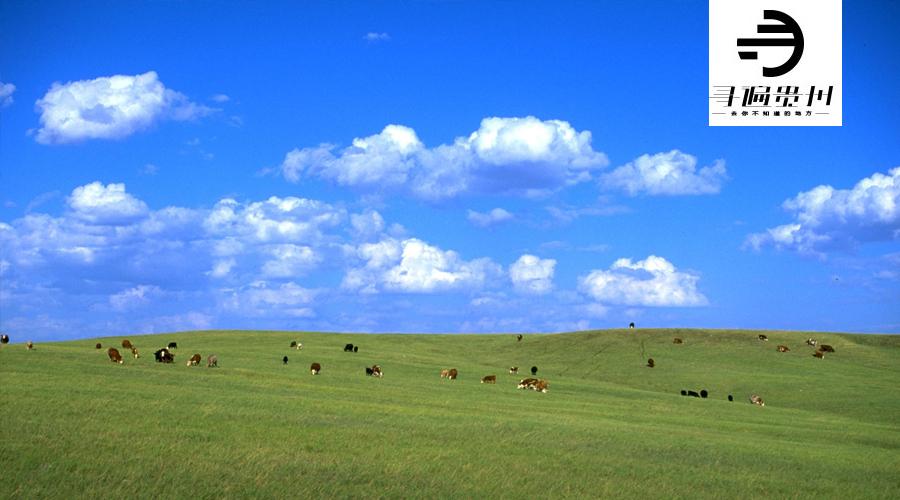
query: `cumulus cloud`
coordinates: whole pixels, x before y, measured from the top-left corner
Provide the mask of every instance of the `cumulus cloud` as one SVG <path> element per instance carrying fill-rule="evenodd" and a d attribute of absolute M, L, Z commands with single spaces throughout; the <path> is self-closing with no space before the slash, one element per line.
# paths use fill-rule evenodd
<path fill-rule="evenodd" d="M 248 241 L 270 243 L 284 242 L 297 243 L 304 242 L 308 243 L 322 241 L 324 230 L 339 225 L 346 216 L 345 211 L 320 201 L 295 197 L 273 197 L 264 201 L 242 204 L 231 198 L 220 200 L 213 208 L 204 220 L 204 227 L 212 235 L 240 238 Z"/>
<path fill-rule="evenodd" d="M 124 290 L 109 297 L 109 302 L 111 307 L 117 311 L 125 311 L 143 305 L 148 304 L 152 298 L 160 295 L 162 291 L 158 286 L 148 285 L 141 285 Z"/>
<path fill-rule="evenodd" d="M 383 41 L 387 41 L 391 38 L 389 34 L 385 32 L 368 32 L 362 38 L 370 43 Z"/>
<path fill-rule="evenodd" d="M 262 270 L 263 276 L 274 278 L 290 278 L 304 274 L 317 265 L 322 259 L 313 249 L 308 246 L 304 246 L 292 244 L 280 244 L 271 246 L 267 251 L 273 258 L 264 263 Z"/>
<path fill-rule="evenodd" d="M 513 214 L 502 208 L 495 208 L 487 212 L 483 213 L 471 210 L 468 210 L 467 219 L 476 226 L 481 227 L 487 227 L 499 224 L 513 219 Z"/>
<path fill-rule="evenodd" d="M 361 267 L 351 268 L 346 274 L 342 284 L 343 288 L 364 293 L 376 293 L 382 290 L 415 293 L 427 293 L 446 290 L 479 288 L 484 286 L 486 280 L 501 273 L 501 268 L 489 259 L 483 258 L 465 261 L 454 251 L 446 251 L 414 238 L 399 240 L 392 238 L 386 238 L 376 243 L 361 244 L 357 249 L 357 257 L 365 264 Z"/>
<path fill-rule="evenodd" d="M 748 235 L 745 246 L 758 250 L 766 246 L 797 251 L 804 254 L 823 255 L 824 251 L 837 248 L 853 248 L 864 242 L 885 241 L 897 241 L 900 237 L 900 166 L 885 173 L 876 173 L 861 180 L 851 189 L 837 189 L 829 185 L 820 185 L 785 201 L 781 206 L 794 217 L 792 222 L 767 229 L 763 232 Z"/>
<path fill-rule="evenodd" d="M 287 154 L 280 168 L 287 181 L 297 182 L 304 177 L 318 177 L 340 185 L 366 189 L 398 189 L 418 198 L 435 201 L 451 198 L 470 192 L 517 194 L 527 196 L 541 196 L 567 186 L 590 180 L 592 172 L 607 165 L 608 161 L 604 154 L 592 149 L 590 131 L 576 131 L 568 122 L 557 120 L 542 120 L 530 116 L 522 118 L 484 118 L 480 128 L 466 137 L 458 137 L 453 143 L 427 148 L 420 140 L 413 129 L 400 125 L 387 125 L 380 134 L 354 139 L 351 146 L 341 149 L 329 144 L 311 148 L 295 149 Z"/>
<path fill-rule="evenodd" d="M 687 306 L 702 306 L 708 303 L 707 298 L 696 289 L 699 276 L 690 273 L 678 271 L 675 266 L 662 257 L 651 255 L 644 260 L 635 262 L 627 258 L 617 259 L 608 270 L 594 270 L 586 276 L 579 277 L 579 291 L 602 304 L 657 307 L 670 306 L 682 307 Z"/>
<path fill-rule="evenodd" d="M 229 312 L 257 317 L 264 316 L 271 316 L 275 313 L 297 318 L 309 318 L 315 316 L 315 311 L 311 306 L 317 293 L 315 290 L 305 288 L 293 282 L 282 283 L 275 285 L 263 280 L 258 280 L 238 289 L 223 291 L 223 298 L 220 305 L 223 309 Z"/>
<path fill-rule="evenodd" d="M 190 101 L 182 94 L 165 87 L 154 71 L 138 75 L 118 75 L 64 83 L 55 82 L 45 95 L 35 103 L 39 111 L 41 127 L 37 130 L 36 141 L 45 144 L 59 144 L 77 142 L 89 139 L 119 139 L 148 128 L 161 119 L 191 120 L 209 113 L 210 109 Z"/>
<path fill-rule="evenodd" d="M 653 155 L 643 155 L 635 160 L 601 177 L 601 182 L 607 189 L 619 189 L 633 196 L 643 193 L 650 195 L 689 195 L 714 194 L 720 191 L 722 183 L 728 179 L 724 161 L 720 160 L 715 161 L 712 166 L 703 167 L 697 170 L 697 157 L 676 150 L 665 153 L 660 153 Z"/>
<path fill-rule="evenodd" d="M 556 261 L 553 259 L 541 259 L 535 255 L 524 254 L 515 263 L 510 266 L 509 274 L 515 289 L 521 292 L 537 294 L 543 294 L 549 292 L 552 288 L 552 282 Z"/>
<path fill-rule="evenodd" d="M 126 192 L 124 183 L 113 183 L 105 185 L 97 181 L 86 185 L 75 188 L 67 200 L 69 206 L 75 216 L 85 221 L 96 224 L 125 224 L 144 216 L 148 213 L 148 208 L 145 203 Z"/>
<path fill-rule="evenodd" d="M 368 239 L 378 235 L 385 229 L 385 222 L 382 216 L 376 210 L 367 210 L 359 214 L 353 214 L 350 216 L 351 226 L 354 234 L 361 239 Z"/>
<path fill-rule="evenodd" d="M 16 89 L 16 85 L 9 83 L 5 83 L 0 80 L 0 108 L 6 107 L 12 104 L 14 101 L 12 96 Z"/>

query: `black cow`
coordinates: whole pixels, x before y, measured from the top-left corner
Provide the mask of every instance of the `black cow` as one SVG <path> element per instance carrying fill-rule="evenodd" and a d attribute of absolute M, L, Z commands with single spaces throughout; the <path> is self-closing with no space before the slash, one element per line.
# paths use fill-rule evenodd
<path fill-rule="evenodd" d="M 5 334 L 1 335 L 0 336 L 0 343 L 4 344 L 8 344 L 9 342 L 9 336 Z"/>
<path fill-rule="evenodd" d="M 705 389 L 700 391 L 700 397 L 703 398 L 707 398 L 708 396 L 708 391 L 705 390 Z"/>
<path fill-rule="evenodd" d="M 358 352 L 358 346 L 354 346 L 353 351 L 354 353 Z"/>
<path fill-rule="evenodd" d="M 170 342 L 168 345 L 168 349 L 177 349 L 177 343 L 175 342 Z"/>
<path fill-rule="evenodd" d="M 98 349 L 102 349 L 102 344 L 100 343 L 96 343 L 96 344 L 95 348 Z"/>
<path fill-rule="evenodd" d="M 818 350 L 820 350 L 824 352 L 828 352 L 833 353 L 835 352 L 834 348 L 831 345 L 823 344 L 819 346 Z"/>
<path fill-rule="evenodd" d="M 173 363 L 174 359 L 174 355 L 166 348 L 162 348 L 154 352 L 154 357 L 157 362 L 166 363 Z"/>
<path fill-rule="evenodd" d="M 691 390 L 688 390 L 687 393 L 688 396 L 698 397 L 699 398 L 700 396 L 701 395 L 696 392 Z"/>
<path fill-rule="evenodd" d="M 727 398 L 729 400 L 727 401 L 733 402 L 733 397 L 730 393 Z"/>
<path fill-rule="evenodd" d="M 647 364 L 648 367 L 652 368 L 655 366 L 655 362 L 653 358 L 649 358 Z"/>
<path fill-rule="evenodd" d="M 353 344 L 349 343 L 347 344 L 346 344 L 344 348 L 344 352 L 353 352 L 354 347 Z"/>
<path fill-rule="evenodd" d="M 518 334 L 517 337 L 517 341 L 521 341 L 523 339 L 523 335 L 522 334 Z"/>
<path fill-rule="evenodd" d="M 374 374 L 374 370 L 372 368 L 366 367 L 365 370 L 367 376 L 371 376 Z"/>
<path fill-rule="evenodd" d="M 296 348 L 297 346 L 297 341 L 291 341 L 290 346 L 292 348 Z"/>
<path fill-rule="evenodd" d="M 680 393 L 680 395 L 685 396 L 687 396 L 687 391 L 685 390 L 681 390 Z"/>
<path fill-rule="evenodd" d="M 629 325 L 629 329 L 634 329 L 635 327 L 635 323 L 633 322 L 632 321 Z"/>
<path fill-rule="evenodd" d="M 531 369 L 531 373 L 533 376 L 537 374 L 538 368 L 536 366 L 532 366 Z"/>
<path fill-rule="evenodd" d="M 284 365 L 287 365 L 289 360 L 288 357 L 289 356 L 284 356 L 282 361 Z"/>

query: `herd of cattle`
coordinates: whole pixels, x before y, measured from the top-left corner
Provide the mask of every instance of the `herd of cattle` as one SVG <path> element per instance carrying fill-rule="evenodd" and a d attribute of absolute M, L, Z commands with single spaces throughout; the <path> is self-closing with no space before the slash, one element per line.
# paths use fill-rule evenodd
<path fill-rule="evenodd" d="M 535 366 L 531 366 L 532 378 L 522 379 L 516 387 L 520 389 L 530 389 L 544 393 L 548 392 L 549 382 L 543 379 L 533 378 L 539 369 Z M 174 363 L 175 354 L 173 352 L 178 347 L 176 342 L 171 342 L 166 346 L 154 352 L 156 362 L 167 364 Z M 805 343 L 809 346 L 817 348 L 812 355 L 823 360 L 826 353 L 834 353 L 836 349 L 826 344 L 819 344 L 816 339 L 808 338 Z M 110 361 L 117 364 L 124 364 L 123 357 L 117 348 L 111 347 L 106 350 Z M 456 368 L 440 370 L 440 378 L 452 381 L 458 379 L 459 373 Z M 138 349 L 127 338 L 121 341 L 122 348 L 130 351 L 135 360 L 140 357 Z M 365 375 L 380 378 L 384 376 L 382 368 L 376 364 L 371 367 L 365 367 Z M 708 391 L 704 390 L 697 392 L 690 390 L 681 390 L 681 395 L 702 398 L 708 398 Z M 203 358 L 199 353 L 195 353 L 188 360 L 186 366 L 199 366 Z M 218 367 L 218 358 L 215 354 L 207 356 L 207 368 Z M 496 375 L 487 375 L 481 378 L 481 384 L 496 384 L 497 379 Z M 760 406 L 765 406 L 764 400 L 755 393 L 749 397 L 751 403 Z M 321 363 L 313 362 L 310 366 L 311 375 L 318 375 L 322 370 Z M 349 343 L 344 346 L 344 352 L 358 353 L 359 347 Z M 303 343 L 291 341 L 290 348 L 298 350 L 303 349 Z M 787 345 L 777 345 L 776 350 L 782 353 L 791 352 Z M 9 344 L 9 336 L 3 333 L 0 337 L 0 344 Z M 648 358 L 646 367 L 653 368 L 657 365 L 653 358 Z M 509 367 L 509 374 L 513 375 L 518 374 L 518 366 Z M 685 344 L 683 338 L 675 337 L 672 344 Z M 758 340 L 764 342 L 769 340 L 766 334 L 758 334 Z M 29 351 L 34 349 L 34 342 L 28 341 L 25 346 Z M 101 343 L 96 343 L 95 348 L 100 351 L 103 347 Z M 283 356 L 283 364 L 288 365 L 288 356 Z M 520 334 L 515 336 L 519 342 L 524 338 Z M 729 394 L 727 399 L 733 402 L 733 396 Z M 634 329 L 634 323 L 630 323 L 629 329 Z"/>

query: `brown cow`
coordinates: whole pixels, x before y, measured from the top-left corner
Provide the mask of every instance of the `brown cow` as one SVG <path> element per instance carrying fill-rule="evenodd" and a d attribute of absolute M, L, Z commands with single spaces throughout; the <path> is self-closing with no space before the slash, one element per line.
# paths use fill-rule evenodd
<path fill-rule="evenodd" d="M 380 366 L 376 364 L 372 366 L 372 376 L 376 377 L 383 378 L 383 372 Z"/>
<path fill-rule="evenodd" d="M 516 366 L 514 367 L 510 367 L 509 370 L 509 374 L 517 374 L 518 372 L 518 367 Z"/>
<path fill-rule="evenodd" d="M 34 349 L 34 345 L 32 341 L 28 341 L 26 344 L 27 351 L 28 350 L 32 350 Z"/>
<path fill-rule="evenodd" d="M 765 405 L 763 399 L 759 396 L 755 394 L 752 394 L 749 399 L 751 403 L 759 406 L 764 407 Z"/>
<path fill-rule="evenodd" d="M 651 368 L 655 367 L 655 362 L 653 358 L 649 358 L 647 362 L 647 366 Z"/>
<path fill-rule="evenodd" d="M 818 350 L 813 353 L 813 356 L 822 359 L 824 359 L 825 352 L 820 350 Z"/>
<path fill-rule="evenodd" d="M 130 348 L 134 358 L 134 359 L 138 359 L 140 357 L 139 354 L 138 350 L 134 347 Z"/>
<path fill-rule="evenodd" d="M 315 363 L 312 363 L 310 368 L 312 376 L 313 375 L 318 375 L 321 370 L 321 365 L 318 363 L 313 362 Z"/>
<path fill-rule="evenodd" d="M 123 364 L 123 359 L 121 355 L 117 349 L 113 348 L 108 348 L 108 356 L 111 362 L 121 364 Z"/>
<path fill-rule="evenodd" d="M 487 383 L 488 384 L 495 384 L 496 382 L 496 375 L 490 375 L 486 376 L 481 379 L 481 383 L 483 384 Z"/>
<path fill-rule="evenodd" d="M 758 337 L 759 340 L 762 341 L 767 341 L 769 340 L 767 336 L 763 334 L 759 334 Z"/>
<path fill-rule="evenodd" d="M 458 377 L 458 373 L 457 369 L 453 368 L 448 371 L 448 376 L 446 377 L 450 380 L 454 380 Z"/>
<path fill-rule="evenodd" d="M 195 353 L 187 362 L 186 366 L 198 366 L 201 360 L 202 360 L 202 356 L 198 353 Z"/>
<path fill-rule="evenodd" d="M 537 392 L 548 393 L 549 382 L 543 379 L 539 379 L 535 384 L 530 387 Z"/>
<path fill-rule="evenodd" d="M 830 345 L 824 344 L 822 344 L 818 349 L 824 352 L 828 352 L 833 353 L 835 352 L 834 348 Z"/>
<path fill-rule="evenodd" d="M 208 368 L 211 367 L 218 367 L 217 363 L 218 359 L 216 355 L 210 355 L 207 360 L 207 364 Z"/>
<path fill-rule="evenodd" d="M 673 339 L 673 344 L 683 344 L 683 340 L 681 338 L 677 338 L 677 337 Z"/>
<path fill-rule="evenodd" d="M 532 386 L 538 382 L 538 379 L 534 378 L 525 378 L 520 381 L 517 387 L 519 389 L 523 389 L 532 387 Z"/>
<path fill-rule="evenodd" d="M 100 349 L 102 349 L 102 344 L 100 343 L 96 343 L 96 344 L 95 348 L 99 350 Z"/>
<path fill-rule="evenodd" d="M 447 369 L 442 369 L 440 373 L 441 380 L 442 379 L 447 378 L 449 375 L 449 370 Z"/>
<path fill-rule="evenodd" d="M 777 351 L 782 353 L 789 352 L 790 350 L 787 346 L 783 345 L 778 345 L 777 347 Z"/>
<path fill-rule="evenodd" d="M 134 347 L 132 343 L 127 339 L 123 339 L 125 340 L 122 340 L 121 344 L 124 349 L 131 349 Z"/>

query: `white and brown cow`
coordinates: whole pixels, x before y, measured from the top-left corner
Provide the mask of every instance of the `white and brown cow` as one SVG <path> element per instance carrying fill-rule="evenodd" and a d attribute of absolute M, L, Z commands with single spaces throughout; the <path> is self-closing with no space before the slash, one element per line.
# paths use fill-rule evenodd
<path fill-rule="evenodd" d="M 496 375 L 489 375 L 482 378 L 481 381 L 482 384 L 495 384 L 496 382 Z"/>
<path fill-rule="evenodd" d="M 763 400 L 759 395 L 755 394 L 751 395 L 749 399 L 751 403 L 759 406 L 764 407 L 765 406 L 765 402 Z"/>
<path fill-rule="evenodd" d="M 202 359 L 202 357 L 199 353 L 195 353 L 187 362 L 186 366 L 198 366 Z"/>
<path fill-rule="evenodd" d="M 322 368 L 320 364 L 316 362 L 315 362 L 311 364 L 310 369 L 312 375 L 318 375 L 321 371 Z"/>
<path fill-rule="evenodd" d="M 790 350 L 787 346 L 783 345 L 778 345 L 777 347 L 777 351 L 780 352 L 785 353 L 790 351 Z"/>
<path fill-rule="evenodd" d="M 121 355 L 117 349 L 113 348 L 109 348 L 107 352 L 108 352 L 108 356 L 111 362 L 119 364 L 124 364 L 123 359 Z"/>

